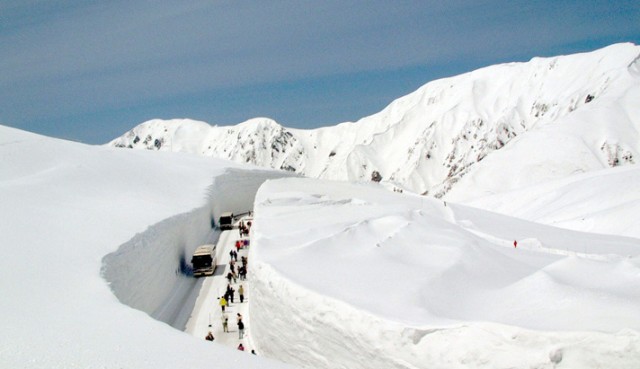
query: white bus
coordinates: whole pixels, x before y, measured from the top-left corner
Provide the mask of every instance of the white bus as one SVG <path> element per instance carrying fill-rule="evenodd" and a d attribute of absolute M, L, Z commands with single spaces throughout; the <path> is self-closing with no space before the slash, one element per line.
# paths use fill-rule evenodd
<path fill-rule="evenodd" d="M 193 268 L 193 273 L 194 277 L 205 276 L 210 276 L 214 273 L 216 266 L 217 259 L 216 258 L 216 246 L 212 244 L 206 244 L 198 247 L 195 251 L 191 261 Z"/>

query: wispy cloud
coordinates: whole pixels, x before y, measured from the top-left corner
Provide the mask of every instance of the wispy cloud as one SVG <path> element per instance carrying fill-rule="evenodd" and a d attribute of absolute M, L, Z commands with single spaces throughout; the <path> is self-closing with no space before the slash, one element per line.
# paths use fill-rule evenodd
<path fill-rule="evenodd" d="M 32 0 L 17 2 L 0 2 L 0 122 L 28 126 L 31 121 L 107 112 L 189 96 L 200 97 L 211 93 L 251 86 L 277 85 L 281 83 L 365 73 L 391 71 L 419 67 L 437 69 L 441 74 L 446 64 L 473 68 L 491 63 L 552 53 L 574 52 L 577 46 L 619 41 L 637 41 L 640 37 L 640 7 L 637 2 L 625 1 L 555 2 L 503 1 L 328 1 L 312 2 L 290 1 L 114 1 L 102 2 L 68 1 L 54 2 Z M 224 116 L 225 106 L 211 106 L 211 117 Z M 273 101 L 286 109 L 287 101 Z M 465 71 L 452 68 L 450 74 Z"/>

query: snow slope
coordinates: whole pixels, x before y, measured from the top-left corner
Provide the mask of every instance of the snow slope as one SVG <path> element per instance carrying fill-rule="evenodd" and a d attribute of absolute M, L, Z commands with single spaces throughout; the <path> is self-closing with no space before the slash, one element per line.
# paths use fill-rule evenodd
<path fill-rule="evenodd" d="M 393 193 L 379 187 L 301 179 L 284 179 L 265 183 L 256 195 L 255 220 L 252 232 L 252 332 L 259 351 L 284 361 L 313 368 L 602 368 L 640 368 L 640 244 L 636 238 L 599 235 L 560 229 L 481 210 L 423 197 Z"/>
<path fill-rule="evenodd" d="M 497 194 L 470 201 L 469 205 L 541 223 L 579 231 L 619 235 L 640 238 L 640 228 L 637 215 L 640 210 L 640 168 L 632 166 L 583 173 L 568 177 Z"/>
<path fill-rule="evenodd" d="M 640 104 L 640 47 L 632 44 L 618 44 L 588 53 L 546 58 L 535 58 L 526 63 L 512 63 L 492 66 L 454 77 L 429 82 L 418 90 L 393 102 L 380 112 L 355 122 L 312 130 L 301 130 L 286 128 L 267 118 L 258 118 L 230 127 L 219 127 L 189 120 L 154 120 L 143 123 L 111 142 L 111 146 L 168 151 L 183 151 L 296 172 L 310 177 L 354 181 L 369 180 L 374 171 L 380 172 L 384 180 L 410 190 L 458 201 L 488 195 L 505 188 L 514 189 L 583 172 L 636 163 L 640 150 Z"/>
<path fill-rule="evenodd" d="M 211 236 L 211 219 L 224 210 L 245 210 L 251 207 L 256 188 L 267 178 L 281 177 L 283 173 L 244 167 L 225 161 L 182 154 L 136 152 L 89 146 L 43 137 L 0 125 L 0 290 L 2 294 L 0 301 L 0 368 L 213 368 L 242 367 L 281 368 L 283 364 L 241 353 L 187 334 L 151 317 L 175 324 L 187 320 L 180 309 L 185 303 L 176 303 L 174 294 L 181 285 L 195 280 L 181 273 L 180 258 L 191 253 L 199 243 Z M 229 197 L 232 188 L 238 196 Z"/>

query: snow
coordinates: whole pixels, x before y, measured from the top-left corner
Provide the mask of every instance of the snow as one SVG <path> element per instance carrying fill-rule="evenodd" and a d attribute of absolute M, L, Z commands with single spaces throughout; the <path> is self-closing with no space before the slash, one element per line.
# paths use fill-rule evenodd
<path fill-rule="evenodd" d="M 277 169 L 284 169 L 315 178 L 349 181 L 369 180 L 373 171 L 379 172 L 388 184 L 414 192 L 456 201 L 463 201 L 549 180 L 568 177 L 578 172 L 595 171 L 614 166 L 634 165 L 640 156 L 640 79 L 639 66 L 640 46 L 627 43 L 612 45 L 593 52 L 546 58 L 535 58 L 525 63 L 510 63 L 491 66 L 460 75 L 429 82 L 417 90 L 392 102 L 380 112 L 359 120 L 313 130 L 289 129 L 267 118 L 257 118 L 229 127 L 210 126 L 206 123 L 186 119 L 154 120 L 142 123 L 109 144 L 114 146 L 167 151 L 184 151 Z M 164 142 L 160 147 L 154 144 L 156 140 Z"/>
<path fill-rule="evenodd" d="M 638 156 L 639 95 L 637 45 L 622 44 L 585 54 L 494 66 L 430 84 L 396 101 L 380 113 L 360 121 L 312 131 L 289 130 L 268 119 L 257 118 L 234 127 L 210 127 L 207 123 L 184 120 L 147 122 L 116 142 L 157 149 L 153 152 L 89 146 L 40 136 L 0 126 L 0 325 L 0 366 L 32 368 L 220 368 L 224 367 L 391 368 L 640 368 L 640 232 L 635 220 L 640 208 L 640 171 L 635 164 Z M 218 243 L 218 264 L 226 264 L 234 234 L 215 230 L 216 219 L 223 211 L 244 212 L 254 209 L 249 258 L 248 303 L 232 305 L 231 313 L 242 312 L 249 332 L 244 342 L 260 356 L 235 351 L 237 332 L 220 333 L 218 297 L 226 284 L 222 276 L 194 279 L 188 275 L 190 254 L 202 243 Z M 397 187 L 445 195 L 442 199 L 390 191 Z M 369 181 L 373 169 L 379 169 L 386 180 L 379 184 Z M 211 321 L 217 342 L 203 340 Z M 343 181 L 298 178 L 293 172 Z M 220 152 L 239 163 L 206 157 Z M 246 163 L 286 169 L 282 171 L 266 170 Z M 594 93 L 595 99 L 587 103 L 584 96 Z"/>
<path fill-rule="evenodd" d="M 640 281 L 639 242 L 635 234 L 621 235 L 615 224 L 620 215 L 636 214 L 638 169 L 629 167 L 582 174 L 536 188 L 479 199 L 477 205 L 489 209 L 502 207 L 503 214 L 407 193 L 394 193 L 381 184 L 336 182 L 299 178 L 282 178 L 285 174 L 192 155 L 127 150 L 81 145 L 0 127 L 0 153 L 4 159 L 0 170 L 2 255 L 0 265 L 3 296 L 0 308 L 3 330 L 0 361 L 6 367 L 118 367 L 157 368 L 238 366 L 242 367 L 387 368 L 605 367 L 634 368 L 640 366 Z M 230 334 L 216 331 L 214 344 L 203 340 L 209 322 L 219 323 L 217 299 L 223 285 L 220 276 L 196 280 L 184 274 L 184 261 L 198 245 L 218 240 L 219 265 L 228 262 L 227 249 L 236 237 L 212 230 L 212 223 L 222 211 L 244 212 L 255 207 L 249 255 L 248 304 L 232 304 Z M 555 213 L 560 219 L 584 217 L 599 222 L 599 234 L 553 227 Z M 233 314 L 241 311 L 249 330 L 245 345 L 259 353 L 258 357 L 226 347 L 237 345 Z M 520 209 L 524 215 L 541 215 L 538 223 L 507 215 Z M 618 189 L 618 196 L 602 196 L 612 188 Z M 540 196 L 556 191 L 558 198 Z M 543 213 L 546 204 L 557 206 Z M 594 199 L 580 207 L 583 199 Z"/>
<path fill-rule="evenodd" d="M 255 358 L 187 334 L 156 319 L 176 324 L 187 319 L 179 309 L 189 304 L 176 302 L 172 293 L 182 291 L 180 284 L 192 284 L 196 280 L 179 273 L 179 255 L 187 255 L 211 235 L 211 218 L 225 210 L 241 211 L 250 208 L 256 189 L 265 179 L 279 177 L 283 174 L 238 165 L 225 161 L 188 155 L 126 151 L 103 147 L 93 147 L 44 137 L 0 126 L 0 232 L 2 257 L 0 261 L 0 325 L 4 328 L 0 344 L 0 366 L 30 368 L 107 368 L 123 367 L 146 368 L 203 368 L 236 366 L 243 367 L 282 368 L 286 365 L 263 358 Z M 236 196 L 228 196 L 232 187 Z"/>
<path fill-rule="evenodd" d="M 306 179 L 283 179 L 265 183 L 256 195 L 255 222 L 253 229 L 251 308 L 255 345 L 266 355 L 306 367 L 335 368 L 476 367 L 552 367 L 559 360 L 568 367 L 637 367 L 640 363 L 640 267 L 638 238 L 598 235 L 556 228 L 464 206 L 411 195 L 397 194 L 372 185 L 317 181 Z"/>
<path fill-rule="evenodd" d="M 566 178 L 550 181 L 537 185 L 525 186 L 519 189 L 471 200 L 467 204 L 477 207 L 537 222 L 585 232 L 614 234 L 640 238 L 640 230 L 636 217 L 640 208 L 640 169 L 635 166 L 609 169 L 579 174 Z"/>

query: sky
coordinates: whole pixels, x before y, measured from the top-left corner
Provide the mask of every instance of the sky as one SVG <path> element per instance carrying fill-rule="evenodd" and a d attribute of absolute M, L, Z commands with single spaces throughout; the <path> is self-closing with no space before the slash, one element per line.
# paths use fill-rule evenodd
<path fill-rule="evenodd" d="M 168 1 L 92 1 L 0 0 L 0 123 L 33 132 L 93 144 L 109 142 L 145 120 L 157 118 L 191 118 L 219 125 L 231 125 L 256 117 L 269 117 L 288 127 L 311 129 L 356 120 L 380 111 L 393 100 L 411 92 L 430 81 L 498 63 L 529 60 L 536 56 L 550 56 L 589 51 L 618 42 L 640 43 L 640 3 L 636 1 L 373 1 Z"/>

